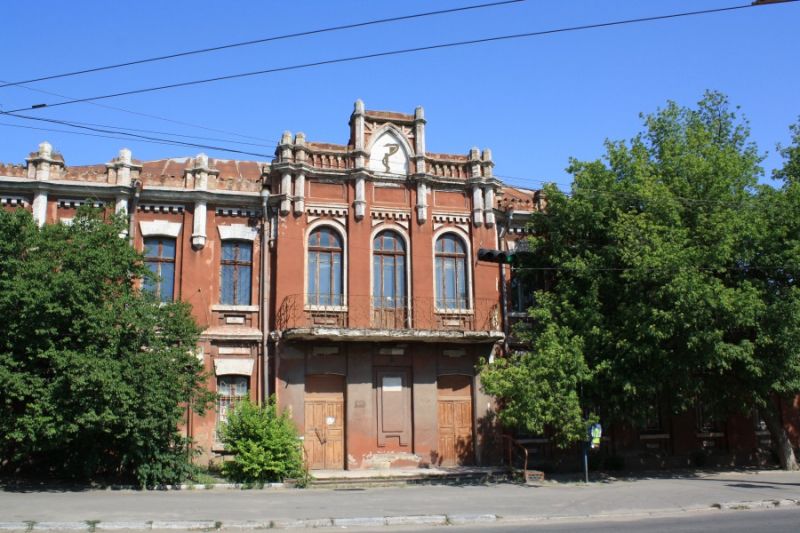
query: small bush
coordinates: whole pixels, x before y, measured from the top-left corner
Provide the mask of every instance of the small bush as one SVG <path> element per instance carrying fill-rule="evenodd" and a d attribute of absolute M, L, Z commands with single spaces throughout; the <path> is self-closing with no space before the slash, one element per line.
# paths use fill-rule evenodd
<path fill-rule="evenodd" d="M 260 485 L 266 482 L 277 482 L 291 478 L 301 480 L 305 480 L 301 443 L 294 425 L 286 413 L 278 413 L 273 397 L 266 405 L 261 407 L 244 400 L 236 406 L 229 415 L 228 419 L 221 429 L 221 439 L 227 451 L 233 454 L 233 459 L 223 464 L 223 473 L 230 479 L 236 482 Z"/>

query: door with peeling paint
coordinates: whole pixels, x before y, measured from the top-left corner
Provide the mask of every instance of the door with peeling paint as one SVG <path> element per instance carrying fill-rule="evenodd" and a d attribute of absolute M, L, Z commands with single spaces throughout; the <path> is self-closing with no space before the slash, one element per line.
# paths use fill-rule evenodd
<path fill-rule="evenodd" d="M 305 419 L 304 443 L 309 469 L 344 469 L 344 393 L 345 381 L 343 376 L 337 375 L 306 375 L 304 411 Z"/>
<path fill-rule="evenodd" d="M 472 395 L 472 377 L 464 375 L 445 375 L 439 377 L 437 381 L 438 401 L 438 445 L 436 463 L 441 466 L 474 465 L 473 422 Z"/>

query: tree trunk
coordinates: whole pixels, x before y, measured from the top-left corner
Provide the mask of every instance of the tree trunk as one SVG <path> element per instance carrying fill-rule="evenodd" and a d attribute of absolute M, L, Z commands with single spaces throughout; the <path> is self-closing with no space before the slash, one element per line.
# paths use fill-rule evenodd
<path fill-rule="evenodd" d="M 772 399 L 768 399 L 766 408 L 759 410 L 766 424 L 771 436 L 772 442 L 779 459 L 780 465 L 783 470 L 789 470 L 793 471 L 800 470 L 792 445 L 785 428 L 781 422 L 781 418 L 779 410 L 781 406 L 776 406 Z"/>

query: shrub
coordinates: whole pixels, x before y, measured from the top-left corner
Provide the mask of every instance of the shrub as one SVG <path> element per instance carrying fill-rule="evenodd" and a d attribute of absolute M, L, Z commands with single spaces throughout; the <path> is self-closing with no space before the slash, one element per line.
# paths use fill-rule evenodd
<path fill-rule="evenodd" d="M 221 430 L 221 440 L 225 444 L 226 450 L 234 455 L 233 459 L 224 463 L 222 472 L 231 480 L 244 483 L 259 483 L 280 481 L 291 478 L 305 481 L 305 475 L 301 444 L 294 425 L 286 413 L 278 413 L 273 396 L 265 406 L 257 406 L 245 400 L 235 406 Z"/>

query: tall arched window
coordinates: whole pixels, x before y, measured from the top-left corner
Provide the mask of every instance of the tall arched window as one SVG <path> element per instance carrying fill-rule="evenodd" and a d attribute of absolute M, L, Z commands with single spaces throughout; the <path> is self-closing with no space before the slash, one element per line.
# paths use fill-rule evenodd
<path fill-rule="evenodd" d="M 450 310 L 468 309 L 467 286 L 467 268 L 465 247 L 461 238 L 452 233 L 445 233 L 437 239 L 435 249 L 435 270 L 436 308 Z"/>
<path fill-rule="evenodd" d="M 307 303 L 311 305 L 343 305 L 343 287 L 342 258 L 343 250 L 341 238 L 333 228 L 323 226 L 314 230 L 310 235 L 308 242 L 308 284 Z"/>
<path fill-rule="evenodd" d="M 393 231 L 383 231 L 376 236 L 373 243 L 373 308 L 398 308 L 405 307 L 406 287 L 406 267 L 405 256 L 406 252 L 404 243 L 400 235 Z"/>

